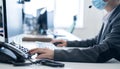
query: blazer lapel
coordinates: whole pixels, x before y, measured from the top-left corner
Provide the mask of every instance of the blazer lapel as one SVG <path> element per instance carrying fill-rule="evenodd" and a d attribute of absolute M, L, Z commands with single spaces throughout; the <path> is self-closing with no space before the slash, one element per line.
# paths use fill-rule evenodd
<path fill-rule="evenodd" d="M 103 27 L 100 32 L 101 34 L 99 36 L 99 43 L 103 41 L 104 38 L 105 40 L 105 36 L 109 33 L 110 33 L 111 28 L 111 24 L 110 24 L 112 20 L 116 17 L 119 12 L 120 14 L 120 12 L 117 11 L 120 10 L 120 4 L 115 10 L 110 17 L 106 26 L 104 30 L 103 31 Z"/>
<path fill-rule="evenodd" d="M 118 6 L 113 13 L 109 19 L 108 23 L 109 23 L 113 20 L 111 19 L 115 19 L 113 18 L 116 17 L 116 15 L 120 13 L 119 11 L 120 9 L 120 5 L 118 5 Z"/>

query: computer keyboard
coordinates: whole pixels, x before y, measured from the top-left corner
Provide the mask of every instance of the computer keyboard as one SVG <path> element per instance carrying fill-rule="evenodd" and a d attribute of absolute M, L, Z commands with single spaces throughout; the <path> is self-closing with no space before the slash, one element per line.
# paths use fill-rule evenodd
<path fill-rule="evenodd" d="M 45 48 L 52 49 L 53 50 L 58 48 L 52 43 L 50 42 L 39 42 L 37 41 L 36 43 L 37 47 L 41 48 Z"/>

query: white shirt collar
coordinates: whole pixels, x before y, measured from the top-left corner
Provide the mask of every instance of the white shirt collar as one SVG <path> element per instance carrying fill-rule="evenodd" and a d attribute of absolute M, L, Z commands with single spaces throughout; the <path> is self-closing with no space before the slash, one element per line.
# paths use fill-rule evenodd
<path fill-rule="evenodd" d="M 107 20 L 107 23 L 109 19 L 113 12 L 114 12 L 115 8 L 105 16 L 103 17 L 103 21 L 105 24 Z"/>

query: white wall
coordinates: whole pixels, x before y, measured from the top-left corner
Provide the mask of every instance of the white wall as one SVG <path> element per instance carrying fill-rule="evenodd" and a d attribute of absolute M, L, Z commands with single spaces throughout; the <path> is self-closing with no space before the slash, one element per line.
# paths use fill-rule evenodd
<path fill-rule="evenodd" d="M 102 21 L 103 15 L 104 17 L 105 12 L 97 9 L 95 7 L 89 8 L 88 8 L 90 4 L 91 6 L 91 0 L 85 0 L 84 5 L 85 5 L 84 8 L 84 27 L 83 28 L 75 29 L 74 34 L 79 37 L 83 39 L 90 38 L 91 38 L 98 34 L 99 31 L 101 27 Z"/>
<path fill-rule="evenodd" d="M 2 6 L 2 0 L 0 0 L 0 6 Z"/>

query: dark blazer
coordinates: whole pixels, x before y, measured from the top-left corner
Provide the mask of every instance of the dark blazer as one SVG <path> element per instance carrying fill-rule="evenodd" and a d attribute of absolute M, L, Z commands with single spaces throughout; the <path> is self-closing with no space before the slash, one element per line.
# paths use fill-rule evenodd
<path fill-rule="evenodd" d="M 114 11 L 110 18 L 104 31 L 103 32 L 104 22 L 100 32 L 95 38 L 87 40 L 79 41 L 68 41 L 67 44 L 68 47 L 88 47 L 85 49 L 80 49 L 78 48 L 66 50 L 55 50 L 54 53 L 54 60 L 62 61 L 79 62 L 105 62 L 113 58 L 114 58 L 120 61 L 120 4 Z"/>

